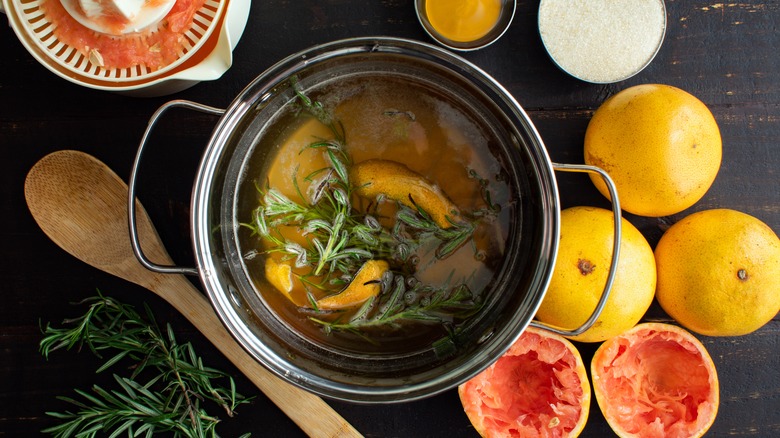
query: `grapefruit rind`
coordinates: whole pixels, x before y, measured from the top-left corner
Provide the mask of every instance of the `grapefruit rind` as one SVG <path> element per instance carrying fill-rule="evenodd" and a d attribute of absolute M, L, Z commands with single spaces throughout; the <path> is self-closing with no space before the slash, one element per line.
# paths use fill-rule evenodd
<path fill-rule="evenodd" d="M 385 272 L 389 270 L 389 264 L 383 260 L 369 260 L 364 263 L 348 286 L 344 289 L 336 294 L 325 297 L 317 301 L 317 305 L 319 309 L 334 310 L 352 308 L 357 306 L 378 295 L 381 290 L 381 285 L 380 281 Z"/>
<path fill-rule="evenodd" d="M 701 437 L 712 425 L 716 417 L 719 404 L 719 383 L 714 363 L 702 343 L 689 332 L 674 325 L 659 323 L 642 323 L 628 331 L 603 343 L 595 353 L 591 363 L 593 390 L 598 404 L 605 418 L 615 433 L 621 437 Z"/>
<path fill-rule="evenodd" d="M 476 431 L 483 437 L 528 436 L 555 437 L 576 437 L 581 433 L 587 421 L 591 398 L 591 390 L 582 358 L 573 344 L 561 336 L 529 327 L 512 347 L 497 361 L 484 371 L 458 388 L 459 395 L 465 411 Z"/>
<path fill-rule="evenodd" d="M 430 215 L 434 221 L 440 228 L 445 229 L 452 227 L 452 223 L 458 219 L 460 214 L 457 207 L 449 199 L 440 188 L 409 168 L 405 165 L 394 161 L 378 159 L 371 159 L 353 165 L 350 171 L 349 179 L 355 185 L 357 195 L 369 199 L 373 199 L 382 194 L 413 209 L 420 208 Z"/>

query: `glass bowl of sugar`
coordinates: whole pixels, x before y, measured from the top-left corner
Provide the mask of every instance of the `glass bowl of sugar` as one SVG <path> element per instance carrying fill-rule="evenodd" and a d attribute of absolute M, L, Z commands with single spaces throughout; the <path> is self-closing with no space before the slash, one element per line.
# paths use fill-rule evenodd
<path fill-rule="evenodd" d="M 545 48 L 555 64 L 566 73 L 583 81 L 599 84 L 613 83 L 627 79 L 641 72 L 653 59 L 662 45 L 666 28 L 666 8 L 663 0 L 541 0 L 538 15 L 538 25 L 541 38 Z"/>

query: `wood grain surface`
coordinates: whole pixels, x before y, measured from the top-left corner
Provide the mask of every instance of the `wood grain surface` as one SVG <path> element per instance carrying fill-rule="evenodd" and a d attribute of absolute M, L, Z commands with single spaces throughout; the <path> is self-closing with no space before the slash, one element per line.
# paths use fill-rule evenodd
<path fill-rule="evenodd" d="M 133 156 L 148 119 L 161 104 L 175 97 L 224 108 L 257 75 L 284 57 L 318 43 L 356 36 L 385 35 L 430 41 L 415 17 L 413 0 L 256 0 L 230 70 L 220 78 L 168 97 L 135 98 L 78 87 L 46 70 L 27 52 L 10 27 L 0 26 L 0 245 L 0 419 L 0 436 L 18 437 L 37 436 L 41 429 L 54 423 L 45 413 L 69 408 L 55 397 L 111 381 L 111 375 L 93 373 L 100 361 L 87 352 L 55 352 L 47 361 L 37 352 L 41 325 L 81 314 L 81 309 L 68 304 L 101 291 L 131 304 L 149 303 L 160 322 L 172 324 L 180 340 L 191 340 L 208 364 L 234 374 L 241 393 L 257 396 L 251 404 L 239 407 L 237 418 L 224 418 L 217 430 L 225 437 L 252 431 L 253 436 L 303 436 L 303 432 L 264 396 L 173 308 L 147 290 L 98 271 L 60 250 L 36 225 L 25 204 L 23 188 L 26 172 L 41 158 L 57 149 L 78 149 L 94 155 L 127 180 Z M 654 61 L 640 75 L 612 85 L 592 85 L 574 79 L 557 69 L 543 49 L 536 26 L 537 2 L 519 1 L 513 25 L 497 44 L 463 55 L 502 83 L 529 113 L 555 162 L 581 163 L 583 133 L 594 110 L 608 97 L 632 84 L 662 83 L 681 87 L 699 97 L 713 112 L 723 134 L 723 164 L 714 185 L 700 202 L 676 216 L 654 219 L 625 215 L 655 245 L 666 227 L 692 212 L 721 206 L 752 214 L 780 233 L 780 1 L 724 3 L 681 0 L 666 2 L 668 24 L 664 44 Z M 776 318 L 757 332 L 743 337 L 725 338 L 700 337 L 716 363 L 721 383 L 721 403 L 718 417 L 707 436 L 780 437 L 780 318 Z M 175 110 L 159 124 L 145 157 L 138 192 L 175 262 L 191 266 L 193 257 L 189 231 L 190 194 L 196 167 L 214 125 L 213 117 Z M 328 403 L 367 437 L 476 437 L 454 390 L 422 401 L 378 406 L 355 405 L 332 401 Z M 562 206 L 607 204 L 584 176 L 560 174 L 559 178 Z M 601 437 L 613 435 L 594 401 L 583 437 Z M 671 321 L 655 304 L 647 314 L 646 320 Z M 577 344 L 587 363 L 596 345 Z"/>

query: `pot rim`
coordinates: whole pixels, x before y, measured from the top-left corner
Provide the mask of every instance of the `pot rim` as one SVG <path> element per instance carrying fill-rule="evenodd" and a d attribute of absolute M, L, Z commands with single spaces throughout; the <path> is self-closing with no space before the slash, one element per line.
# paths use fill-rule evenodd
<path fill-rule="evenodd" d="M 200 278 L 215 311 L 235 340 L 254 358 L 279 377 L 306 390 L 329 398 L 361 403 L 412 401 L 434 395 L 453 388 L 478 374 L 504 353 L 519 337 L 532 320 L 542 300 L 550 281 L 557 253 L 560 216 L 560 204 L 553 166 L 540 135 L 523 109 L 510 93 L 492 77 L 472 63 L 454 54 L 430 44 L 407 39 L 388 37 L 364 37 L 344 39 L 314 46 L 285 58 L 258 76 L 236 97 L 218 121 L 201 160 L 192 193 L 191 227 L 195 257 Z M 492 348 L 479 350 L 474 361 L 480 364 L 466 369 L 454 368 L 423 382 L 375 387 L 334 381 L 301 370 L 286 357 L 263 343 L 253 340 L 255 336 L 235 309 L 237 291 L 227 290 L 218 277 L 211 242 L 210 202 L 209 192 L 215 183 L 217 168 L 223 153 L 244 115 L 265 98 L 277 84 L 308 64 L 355 53 L 366 54 L 375 52 L 397 54 L 411 53 L 444 63 L 458 74 L 487 87 L 511 113 L 512 122 L 521 123 L 515 127 L 533 142 L 526 148 L 538 177 L 534 182 L 539 184 L 540 200 L 539 208 L 545 211 L 539 227 L 543 236 L 539 252 L 542 256 L 528 267 L 533 270 L 531 289 L 527 295 L 534 295 L 526 314 L 513 316 L 511 326 L 504 329 L 510 334 L 500 333 L 501 339 L 490 339 Z"/>

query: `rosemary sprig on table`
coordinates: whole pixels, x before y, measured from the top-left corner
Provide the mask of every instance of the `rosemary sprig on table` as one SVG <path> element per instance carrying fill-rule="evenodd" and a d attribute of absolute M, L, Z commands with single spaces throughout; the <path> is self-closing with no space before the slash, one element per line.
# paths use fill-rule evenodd
<path fill-rule="evenodd" d="M 109 356 L 96 372 L 101 372 L 123 361 L 130 361 L 131 376 L 125 377 L 113 374 L 118 388 L 108 390 L 96 385 L 92 387 L 92 392 L 76 390 L 81 399 L 58 397 L 78 408 L 75 412 L 46 412 L 50 416 L 59 419 L 61 423 L 42 431 L 58 437 L 93 437 L 110 432 L 112 437 L 125 433 L 129 437 L 165 432 L 175 437 L 217 437 L 215 426 L 220 422 L 219 418 L 206 412 L 202 402 L 211 401 L 220 407 L 232 418 L 236 407 L 249 400 L 236 393 L 233 379 L 223 372 L 204 366 L 190 343 L 178 344 L 169 324 L 165 336 L 160 332 L 148 307 L 146 311 L 148 319 L 144 319 L 130 306 L 99 294 L 83 301 L 89 308 L 83 316 L 65 321 L 68 327 L 56 328 L 48 324 L 43 330 L 44 337 L 40 343 L 40 351 L 46 359 L 56 350 L 88 347 L 98 357 Z M 229 387 L 217 385 L 219 379 L 227 379 Z"/>

